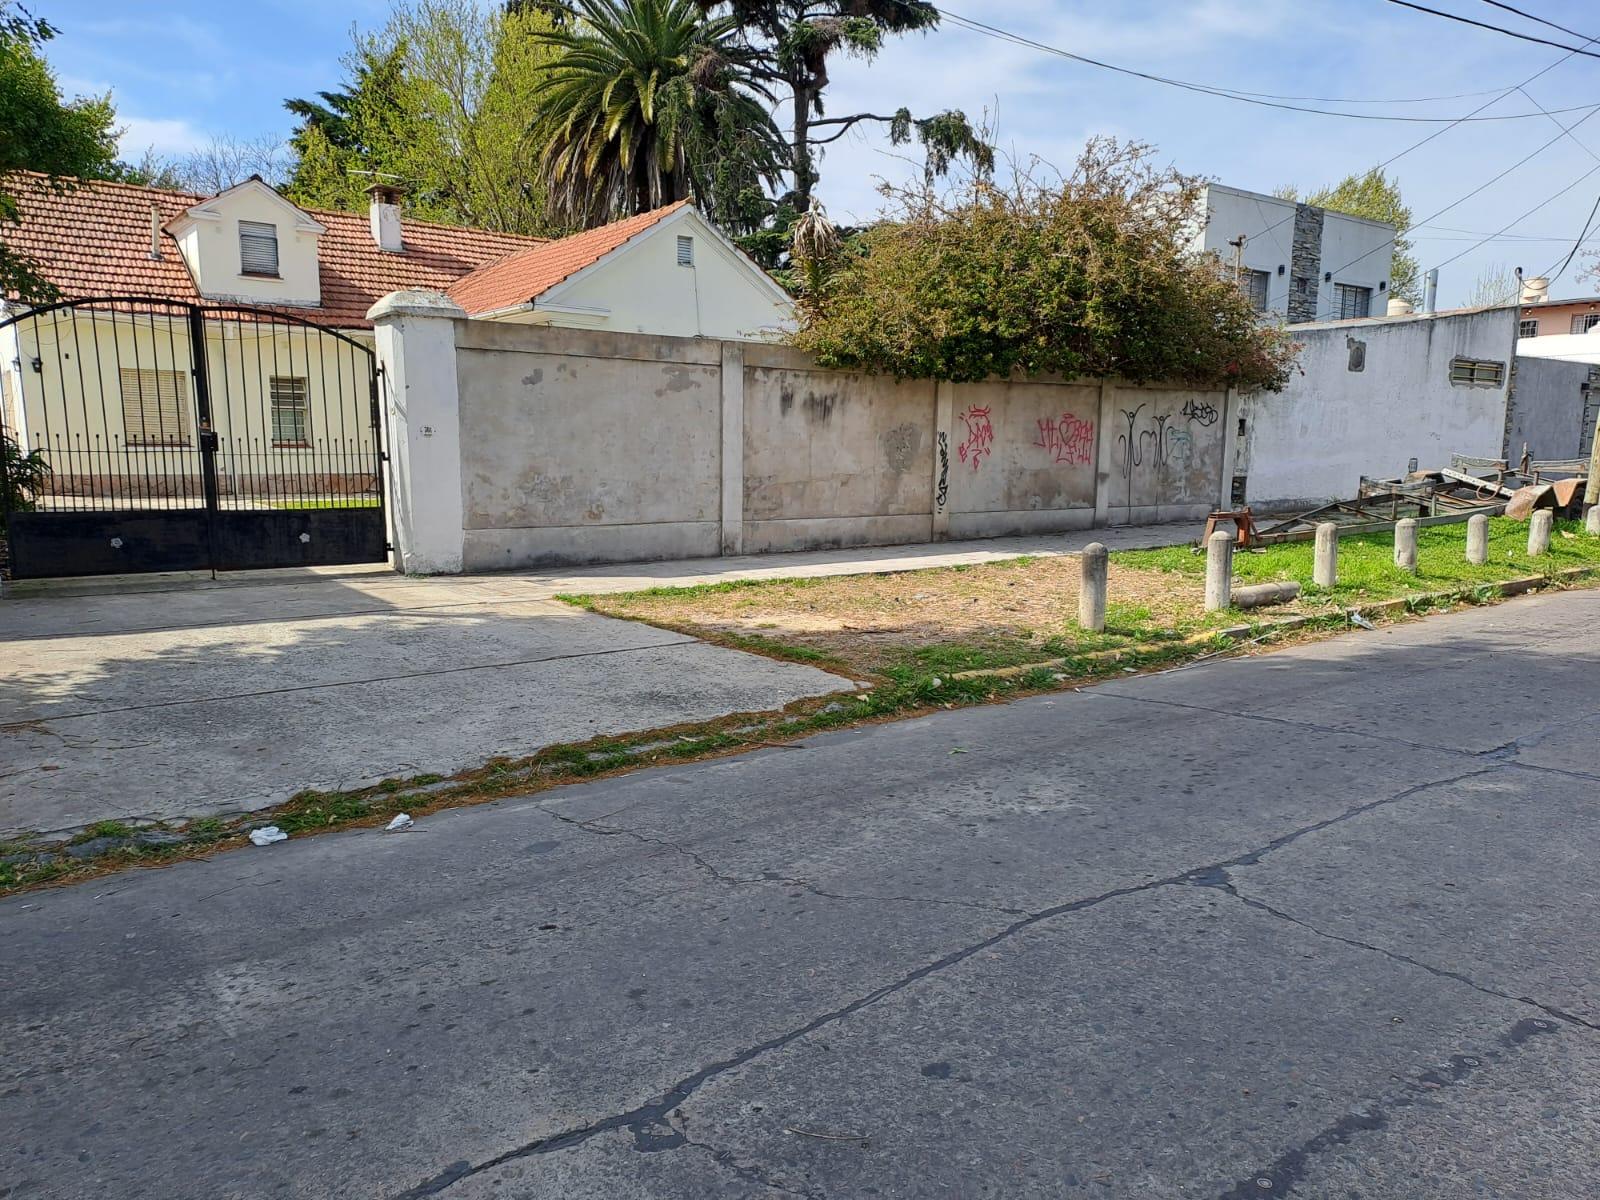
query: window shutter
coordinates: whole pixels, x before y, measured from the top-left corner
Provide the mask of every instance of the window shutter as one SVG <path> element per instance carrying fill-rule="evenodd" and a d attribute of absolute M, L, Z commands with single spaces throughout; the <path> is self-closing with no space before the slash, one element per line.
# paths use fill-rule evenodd
<path fill-rule="evenodd" d="M 151 446 L 184 446 L 189 444 L 188 398 L 183 372 L 165 370 L 122 368 L 119 373 L 125 432 L 125 444 Z"/>
<path fill-rule="evenodd" d="M 272 276 L 279 275 L 279 260 L 276 227 L 267 223 L 239 221 L 241 271 L 246 274 Z"/>
<path fill-rule="evenodd" d="M 694 266 L 693 238 L 689 236 L 677 236 L 677 264 L 681 266 Z"/>

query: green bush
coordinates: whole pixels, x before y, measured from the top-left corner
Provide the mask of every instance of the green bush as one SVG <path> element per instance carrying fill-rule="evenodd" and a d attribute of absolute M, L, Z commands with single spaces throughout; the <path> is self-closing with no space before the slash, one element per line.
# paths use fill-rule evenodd
<path fill-rule="evenodd" d="M 1264 324 L 1216 256 L 1192 251 L 1204 181 L 1153 165 L 1150 147 L 1096 138 L 1068 176 L 1042 183 L 1023 170 L 1004 188 L 977 174 L 942 194 L 929 185 L 885 190 L 891 206 L 884 219 L 807 273 L 817 283 L 802 292 L 795 344 L 816 354 L 824 366 L 961 381 L 1020 374 L 1158 381 L 1199 387 L 1282 388 L 1298 350 L 1283 328 Z"/>
<path fill-rule="evenodd" d="M 8 435 L 0 434 L 0 528 L 4 528 L 6 514 L 11 511 L 31 511 L 34 506 L 34 498 L 51 471 L 40 450 L 24 454 L 17 442 Z"/>

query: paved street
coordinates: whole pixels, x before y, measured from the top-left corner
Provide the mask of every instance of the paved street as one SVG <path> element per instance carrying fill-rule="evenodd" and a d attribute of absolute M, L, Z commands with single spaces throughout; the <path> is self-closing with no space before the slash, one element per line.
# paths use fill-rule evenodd
<path fill-rule="evenodd" d="M 0 901 L 0 1197 L 327 1197 L 602 1200 L 726 1197 L 1358 1197 L 1370 1199 L 1589 1198 L 1600 1175 L 1600 763 L 1600 591 L 1528 599 L 1240 661 L 820 737 L 794 748 L 639 774 L 429 818 L 407 835 L 356 830 Z"/>

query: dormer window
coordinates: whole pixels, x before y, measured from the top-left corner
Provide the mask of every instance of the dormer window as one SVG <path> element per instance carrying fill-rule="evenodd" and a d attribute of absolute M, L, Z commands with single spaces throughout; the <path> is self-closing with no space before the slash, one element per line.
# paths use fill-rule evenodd
<path fill-rule="evenodd" d="M 241 274 L 256 276 L 278 277 L 280 273 L 277 231 L 275 224 L 240 220 L 239 227 Z"/>

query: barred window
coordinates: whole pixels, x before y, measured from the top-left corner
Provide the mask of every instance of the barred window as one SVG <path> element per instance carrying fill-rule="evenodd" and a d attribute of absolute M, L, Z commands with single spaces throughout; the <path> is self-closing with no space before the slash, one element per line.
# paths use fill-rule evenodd
<path fill-rule="evenodd" d="M 1338 319 L 1366 318 L 1370 316 L 1372 288 L 1345 284 L 1335 284 L 1335 297 Z"/>
<path fill-rule="evenodd" d="M 1536 320 L 1520 320 L 1519 327 L 1519 337 L 1524 338 L 1532 338 L 1538 336 L 1539 328 L 1539 322 Z"/>
<path fill-rule="evenodd" d="M 1583 334 L 1588 332 L 1600 323 L 1600 312 L 1574 315 L 1571 321 L 1571 334 Z"/>
<path fill-rule="evenodd" d="M 1256 312 L 1267 312 L 1271 276 L 1267 271 L 1245 270 L 1239 280 L 1239 286 L 1250 301 Z"/>
<path fill-rule="evenodd" d="M 306 377 L 272 376 L 270 380 L 270 396 L 272 436 L 274 447 L 309 447 L 308 412 L 308 387 Z"/>
<path fill-rule="evenodd" d="M 1500 386 L 1505 380 L 1505 364 L 1499 361 L 1470 359 L 1458 357 L 1452 360 L 1450 371 L 1450 383 L 1459 386 Z"/>
<path fill-rule="evenodd" d="M 126 446 L 186 446 L 190 444 L 189 408 L 185 373 L 173 370 L 122 368 L 119 373 Z"/>

